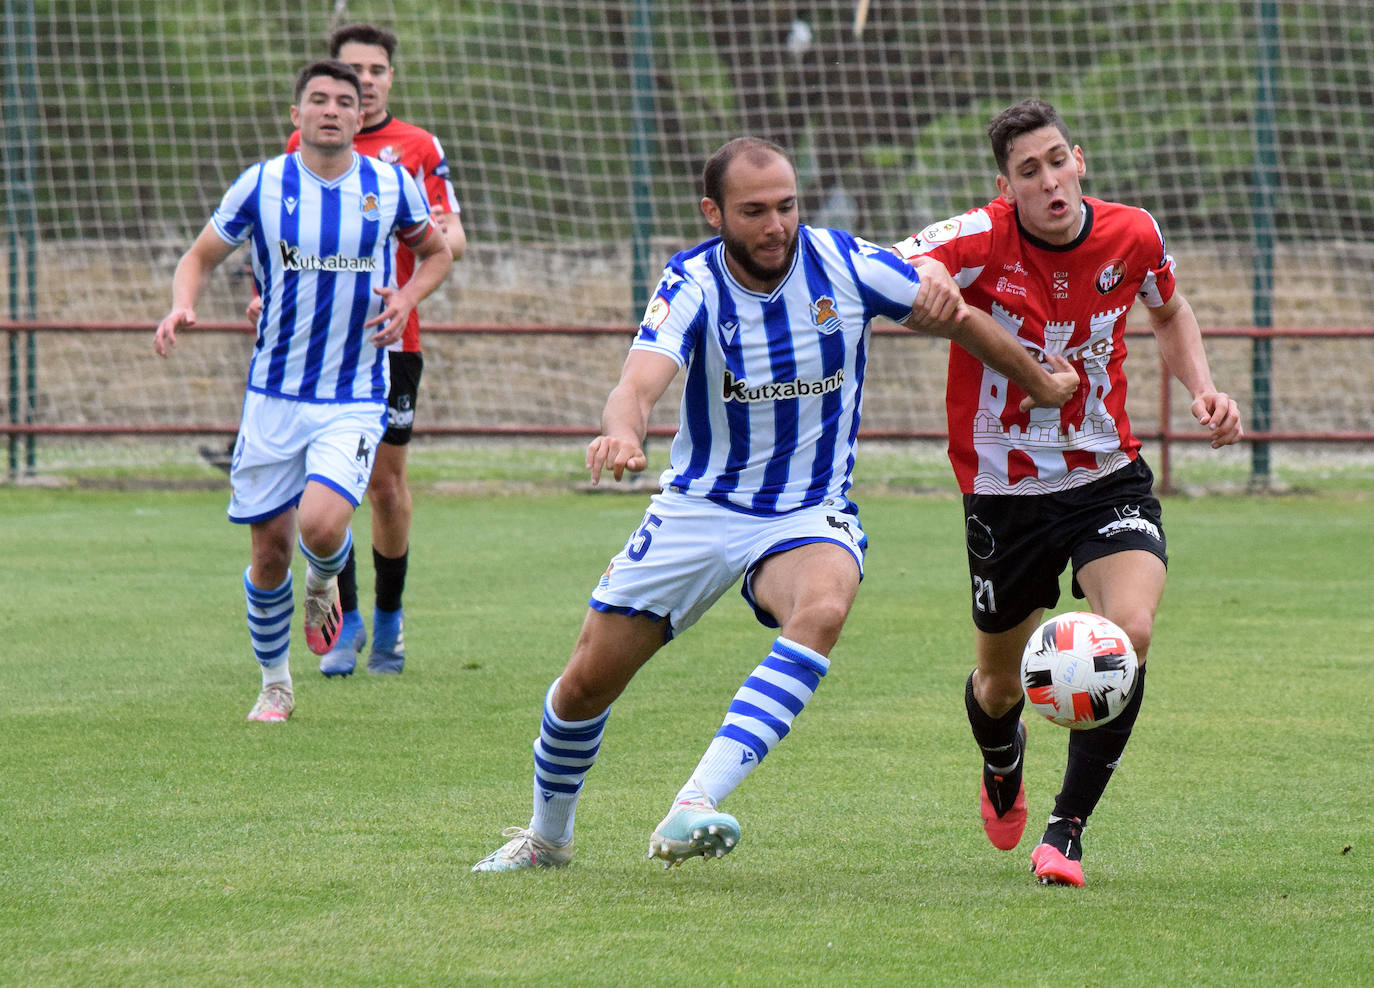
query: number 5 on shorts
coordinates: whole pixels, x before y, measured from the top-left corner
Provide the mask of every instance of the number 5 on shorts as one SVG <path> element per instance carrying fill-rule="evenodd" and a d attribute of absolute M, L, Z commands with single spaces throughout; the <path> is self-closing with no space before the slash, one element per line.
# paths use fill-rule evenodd
<path fill-rule="evenodd" d="M 652 540 L 652 529 L 662 525 L 662 520 L 651 512 L 646 514 L 641 526 L 626 544 L 626 555 L 632 560 L 637 562 L 643 559 L 648 550 Z"/>

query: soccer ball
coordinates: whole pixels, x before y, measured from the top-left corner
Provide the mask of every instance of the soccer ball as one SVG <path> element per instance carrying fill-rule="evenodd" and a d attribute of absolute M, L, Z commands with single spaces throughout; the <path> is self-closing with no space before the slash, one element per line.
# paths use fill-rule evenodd
<path fill-rule="evenodd" d="M 1030 706 L 1052 722 L 1071 729 L 1089 729 L 1101 726 L 1118 716 L 1130 700 L 1137 677 L 1137 656 L 1124 630 L 1098 614 L 1087 612 L 1068 612 L 1049 619 L 1032 634 L 1021 657 L 1021 678 Z"/>

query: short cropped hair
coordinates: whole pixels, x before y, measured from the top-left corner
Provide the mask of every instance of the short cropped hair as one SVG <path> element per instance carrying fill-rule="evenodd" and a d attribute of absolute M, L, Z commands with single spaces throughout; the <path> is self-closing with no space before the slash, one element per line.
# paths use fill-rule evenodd
<path fill-rule="evenodd" d="M 354 88 L 360 105 L 362 98 L 361 80 L 351 66 L 337 60 L 329 59 L 310 63 L 301 70 L 297 78 L 294 91 L 294 102 L 298 104 L 309 82 L 316 77 L 325 76 L 349 83 Z"/>
<path fill-rule="evenodd" d="M 331 33 L 329 43 L 331 57 L 337 59 L 343 46 L 349 43 L 357 43 L 382 47 L 386 51 L 388 64 L 393 63 L 397 42 L 397 36 L 389 30 L 370 24 L 359 23 L 342 26 Z"/>
<path fill-rule="evenodd" d="M 1023 135 L 1048 126 L 1056 127 L 1067 143 L 1072 144 L 1068 128 L 1054 107 L 1046 101 L 1030 98 L 1008 107 L 994 116 L 988 125 L 987 133 L 999 171 L 1006 175 L 1011 148 L 1016 139 Z"/>
<path fill-rule="evenodd" d="M 766 162 L 767 158 L 774 155 L 782 157 L 795 170 L 795 166 L 790 155 L 780 146 L 764 139 L 746 136 L 731 140 L 716 151 L 707 161 L 703 171 L 702 180 L 703 195 L 720 205 L 724 206 L 724 176 L 733 160 L 740 155 L 748 155 L 751 161 L 761 164 Z"/>

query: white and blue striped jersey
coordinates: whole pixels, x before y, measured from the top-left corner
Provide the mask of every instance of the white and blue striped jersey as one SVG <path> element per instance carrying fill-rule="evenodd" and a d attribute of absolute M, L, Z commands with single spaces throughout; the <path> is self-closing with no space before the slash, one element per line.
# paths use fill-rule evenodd
<path fill-rule="evenodd" d="M 707 498 L 740 511 L 760 515 L 780 514 L 845 494 L 851 482 L 872 319 L 879 314 L 900 322 L 910 314 L 920 281 L 915 269 L 886 249 L 842 231 L 801 226 L 793 266 L 779 286 L 766 296 L 742 287 L 728 271 L 719 237 L 671 258 L 641 323 L 633 348 L 666 354 L 687 370 L 678 431 L 672 443 L 669 466 L 660 476 L 662 487 Z"/>
<path fill-rule="evenodd" d="M 428 229 L 426 197 L 402 167 L 354 153 L 353 166 L 343 176 L 327 182 L 310 173 L 295 152 L 251 166 L 230 187 L 210 222 L 225 241 L 236 245 L 250 239 L 253 274 L 263 304 L 246 388 L 269 395 L 310 402 L 385 401 L 390 383 L 387 352 L 367 340 L 377 329 L 365 329 L 363 323 L 380 313 L 385 304 L 373 287 L 395 286 L 396 232 Z"/>

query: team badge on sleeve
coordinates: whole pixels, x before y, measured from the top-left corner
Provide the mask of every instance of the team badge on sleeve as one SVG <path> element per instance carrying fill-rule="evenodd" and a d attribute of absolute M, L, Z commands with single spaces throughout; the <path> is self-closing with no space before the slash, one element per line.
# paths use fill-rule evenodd
<path fill-rule="evenodd" d="M 961 225 L 959 218 L 951 218 L 931 225 L 921 232 L 917 238 L 918 243 L 927 247 L 953 240 L 960 233 Z"/>
<path fill-rule="evenodd" d="M 646 309 L 639 328 L 641 338 L 651 340 L 655 338 L 658 330 L 670 315 L 670 303 L 660 295 L 656 295 Z"/>

